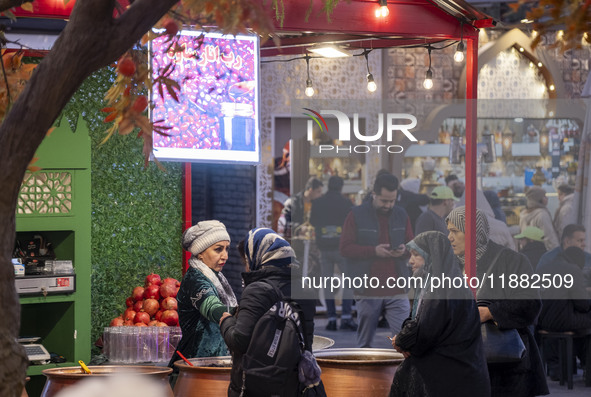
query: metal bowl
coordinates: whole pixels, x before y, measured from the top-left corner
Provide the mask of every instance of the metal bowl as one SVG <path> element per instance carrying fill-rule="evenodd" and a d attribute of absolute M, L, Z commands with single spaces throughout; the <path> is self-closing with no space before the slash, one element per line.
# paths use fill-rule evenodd
<path fill-rule="evenodd" d="M 319 350 L 327 349 L 333 346 L 335 342 L 333 339 L 326 337 L 318 335 L 314 335 L 314 337 L 312 345 L 312 349 L 315 353 L 318 349 Z"/>

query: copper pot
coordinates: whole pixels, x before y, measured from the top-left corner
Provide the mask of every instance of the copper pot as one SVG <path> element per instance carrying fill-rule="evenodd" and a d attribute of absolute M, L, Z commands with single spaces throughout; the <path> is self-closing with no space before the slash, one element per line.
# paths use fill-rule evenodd
<path fill-rule="evenodd" d="M 173 370 L 167 367 L 145 366 L 121 365 L 106 365 L 104 366 L 89 366 L 91 374 L 84 373 L 81 367 L 68 367 L 47 369 L 42 371 L 47 378 L 41 397 L 52 397 L 57 394 L 60 390 L 88 377 L 101 377 L 124 373 L 149 376 L 153 379 L 156 379 L 165 382 L 169 391 L 168 395 L 162 397 L 172 397 L 173 395 L 168 383 L 168 376 Z"/>
<path fill-rule="evenodd" d="M 325 387 L 327 395 L 344 397 L 345 396 L 378 396 L 382 397 L 388 395 L 395 372 L 404 359 L 402 355 L 393 350 L 383 349 L 344 348 L 340 349 L 327 349 L 314 352 L 318 363 L 322 370 L 321 378 Z"/>
<path fill-rule="evenodd" d="M 218 357 L 193 358 L 188 360 L 194 365 L 192 367 L 181 360 L 175 362 L 174 365 L 180 370 L 174 388 L 174 397 L 213 397 L 226 396 L 230 381 L 230 375 L 232 363 L 230 356 L 222 356 Z"/>

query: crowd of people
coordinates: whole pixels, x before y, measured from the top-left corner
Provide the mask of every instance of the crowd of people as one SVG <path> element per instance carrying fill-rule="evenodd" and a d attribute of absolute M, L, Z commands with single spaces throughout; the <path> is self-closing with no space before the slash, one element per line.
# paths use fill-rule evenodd
<path fill-rule="evenodd" d="M 406 190 L 390 172 L 382 171 L 376 177 L 372 188 L 358 206 L 342 195 L 343 179 L 337 176 L 330 177 L 325 194 L 321 180 L 311 177 L 303 191 L 293 196 L 285 205 L 279 231 L 255 227 L 238 246 L 245 268 L 241 300 L 237 301 L 222 272 L 228 257 L 230 237 L 219 221 L 201 221 L 183 234 L 183 246 L 192 255 L 178 295 L 180 325 L 184 334 L 177 348 L 187 357 L 233 355 L 233 365 L 228 396 L 255 395 L 262 382 L 245 381 L 244 362 L 253 365 L 247 354 L 257 323 L 279 299 L 291 299 L 301 307 L 302 348 L 310 353 L 317 299 L 292 298 L 291 279 L 302 270 L 292 246 L 300 233 L 312 241 L 318 256 L 317 273 L 325 279 L 338 272 L 352 278 L 366 276 L 389 288 L 342 287 L 341 310 L 338 314 L 333 290 L 324 290 L 328 331 L 356 332 L 358 347 L 371 348 L 379 321 L 386 322 L 392 335 L 392 347 L 405 357 L 392 382 L 390 396 L 532 396 L 548 394 L 545 372 L 535 333 L 539 327 L 549 331 L 574 331 L 591 327 L 591 254 L 585 252 L 585 228 L 572 222 L 572 190 L 568 185 L 558 188 L 560 205 L 553 217 L 547 208 L 545 189 L 533 186 L 526 192 L 527 204 L 521 215 L 519 234 L 511 235 L 497 195 L 480 191 L 476 214 L 476 277 L 482 281 L 477 287 L 435 288 L 435 280 L 444 276 L 462 278 L 465 273 L 465 240 L 466 220 L 463 183 L 455 177 L 426 194 Z M 501 330 L 516 330 L 525 352 L 517 361 L 503 363 L 487 361 L 481 329 L 484 323 L 492 323 Z M 529 279 L 536 275 L 571 275 L 576 282 L 569 289 L 553 286 L 541 290 L 522 285 L 500 288 L 492 283 L 510 276 Z M 294 396 L 303 393 L 297 366 L 289 374 L 281 395 Z M 551 343 L 543 348 L 552 380 L 558 376 L 558 347 Z M 584 340 L 576 340 L 575 352 L 581 364 L 586 365 Z M 388 284 L 391 279 L 409 279 L 422 280 L 418 285 Z M 314 383 L 316 395 L 323 395 L 322 381 Z"/>

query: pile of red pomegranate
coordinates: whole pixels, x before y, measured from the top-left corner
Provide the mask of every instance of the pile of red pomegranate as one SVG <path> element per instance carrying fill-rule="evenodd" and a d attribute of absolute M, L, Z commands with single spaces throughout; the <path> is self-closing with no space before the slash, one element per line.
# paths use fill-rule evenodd
<path fill-rule="evenodd" d="M 126 299 L 126 303 L 127 309 L 119 316 L 110 321 L 110 326 L 178 326 L 178 306 L 176 298 L 180 286 L 180 282 L 173 278 L 165 278 L 163 281 L 158 274 L 151 274 L 146 277 L 144 286 L 138 286 L 133 289 L 131 296 Z"/>

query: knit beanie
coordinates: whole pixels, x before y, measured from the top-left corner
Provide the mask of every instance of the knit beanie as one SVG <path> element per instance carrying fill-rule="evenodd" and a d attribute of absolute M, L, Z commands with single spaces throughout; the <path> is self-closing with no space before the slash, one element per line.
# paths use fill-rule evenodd
<path fill-rule="evenodd" d="M 230 237 L 224 225 L 220 222 L 216 220 L 208 220 L 199 222 L 195 225 L 187 229 L 183 234 L 182 245 L 185 250 L 190 251 L 192 255 L 196 256 L 214 244 L 221 241 L 231 241 Z"/>

